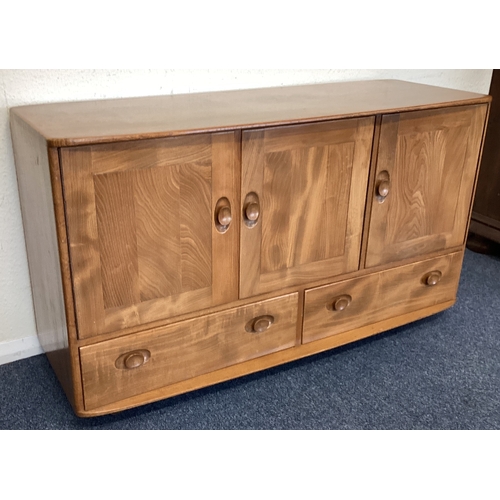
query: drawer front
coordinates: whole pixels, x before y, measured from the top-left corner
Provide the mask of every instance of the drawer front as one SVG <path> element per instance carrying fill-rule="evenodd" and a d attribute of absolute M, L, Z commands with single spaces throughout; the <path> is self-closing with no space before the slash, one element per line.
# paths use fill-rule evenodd
<path fill-rule="evenodd" d="M 326 337 L 345 332 L 397 316 L 454 299 L 457 291 L 461 268 L 463 251 L 449 255 L 404 266 L 329 285 L 307 290 L 305 296 L 303 344 Z"/>
<path fill-rule="evenodd" d="M 80 348 L 85 405 L 88 410 L 207 373 L 277 351 L 294 346 L 296 341 L 298 294 L 294 293 L 285 296 L 185 321 L 165 327 Z"/>

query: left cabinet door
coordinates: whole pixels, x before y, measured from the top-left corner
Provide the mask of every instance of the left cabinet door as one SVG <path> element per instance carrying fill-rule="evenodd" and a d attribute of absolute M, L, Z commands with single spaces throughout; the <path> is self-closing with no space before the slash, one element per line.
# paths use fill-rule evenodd
<path fill-rule="evenodd" d="M 79 338 L 84 338 L 141 325 L 235 300 L 238 296 L 238 218 L 234 215 L 239 205 L 239 144 L 237 133 L 230 132 L 66 148 L 61 148 L 61 162 L 71 265 Z"/>

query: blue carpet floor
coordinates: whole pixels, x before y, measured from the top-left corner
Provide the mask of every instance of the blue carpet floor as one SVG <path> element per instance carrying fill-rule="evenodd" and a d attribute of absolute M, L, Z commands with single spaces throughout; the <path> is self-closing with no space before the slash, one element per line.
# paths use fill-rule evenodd
<path fill-rule="evenodd" d="M 456 305 L 443 313 L 354 344 L 243 378 L 110 416 L 82 419 L 74 415 L 44 355 L 0 366 L 0 429 L 500 429 L 500 258 L 467 251 Z"/>

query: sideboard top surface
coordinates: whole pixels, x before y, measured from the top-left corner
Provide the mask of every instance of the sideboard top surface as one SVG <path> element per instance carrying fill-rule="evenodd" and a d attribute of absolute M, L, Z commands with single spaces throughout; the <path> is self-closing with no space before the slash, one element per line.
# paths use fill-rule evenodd
<path fill-rule="evenodd" d="M 24 121 L 45 138 L 51 147 L 73 146 L 151 138 L 166 137 L 175 135 L 301 123 L 385 113 L 489 102 L 491 98 L 485 95 L 397 80 L 371 80 L 245 90 L 240 90 L 144 97 L 32 105 L 12 108 L 11 113 Z"/>

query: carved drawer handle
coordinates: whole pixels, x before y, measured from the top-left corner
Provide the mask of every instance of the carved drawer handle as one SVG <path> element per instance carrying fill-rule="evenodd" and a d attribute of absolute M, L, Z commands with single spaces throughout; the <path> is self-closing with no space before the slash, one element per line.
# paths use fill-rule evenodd
<path fill-rule="evenodd" d="M 265 316 L 260 316 L 249 321 L 244 329 L 248 332 L 255 333 L 261 333 L 269 329 L 274 322 L 274 317 L 270 315 L 263 315 Z"/>
<path fill-rule="evenodd" d="M 217 229 L 221 234 L 227 231 L 232 221 L 232 214 L 231 207 L 230 203 L 228 199 L 224 197 L 218 200 L 215 209 L 215 224 Z"/>
<path fill-rule="evenodd" d="M 138 350 L 136 351 L 129 352 L 118 357 L 115 363 L 116 368 L 129 370 L 138 368 L 142 366 L 148 362 L 151 356 L 150 350 Z"/>
<path fill-rule="evenodd" d="M 424 283 L 428 286 L 434 286 L 440 281 L 442 277 L 442 273 L 439 271 L 433 271 L 426 275 L 424 279 Z"/>
<path fill-rule="evenodd" d="M 335 298 L 332 302 L 330 307 L 328 308 L 331 310 L 339 312 L 344 311 L 351 304 L 352 298 L 350 295 L 345 294 Z"/>

